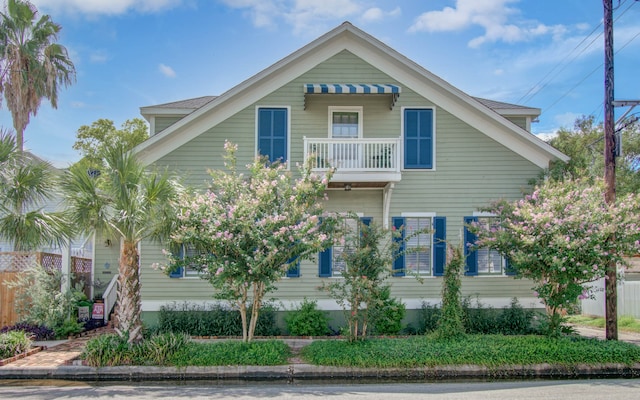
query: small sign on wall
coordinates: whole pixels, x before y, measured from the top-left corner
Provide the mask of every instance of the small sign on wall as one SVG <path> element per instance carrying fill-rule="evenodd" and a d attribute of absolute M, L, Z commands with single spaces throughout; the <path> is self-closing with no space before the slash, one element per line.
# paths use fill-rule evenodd
<path fill-rule="evenodd" d="M 78 319 L 81 321 L 85 321 L 89 320 L 90 311 L 90 307 L 88 306 L 79 306 L 78 309 Z"/>
<path fill-rule="evenodd" d="M 94 303 L 93 307 L 92 318 L 93 319 L 103 319 L 104 317 L 104 303 Z"/>

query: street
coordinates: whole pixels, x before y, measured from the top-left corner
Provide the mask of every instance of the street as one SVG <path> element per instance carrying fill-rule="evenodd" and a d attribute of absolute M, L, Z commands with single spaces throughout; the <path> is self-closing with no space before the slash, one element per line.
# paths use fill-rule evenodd
<path fill-rule="evenodd" d="M 128 383 L 94 383 L 59 381 L 0 381 L 0 399 L 42 400 L 49 399 L 125 399 L 129 400 L 150 399 L 266 399 L 348 399 L 387 400 L 414 399 L 530 399 L 534 400 L 555 399 L 571 400 L 598 399 L 637 399 L 640 392 L 640 379 L 597 379 L 592 380 L 520 381 L 424 383 L 381 383 L 365 384 L 328 382 L 323 384 L 297 383 L 289 385 L 257 382 L 230 384 L 226 382 L 188 382 Z"/>

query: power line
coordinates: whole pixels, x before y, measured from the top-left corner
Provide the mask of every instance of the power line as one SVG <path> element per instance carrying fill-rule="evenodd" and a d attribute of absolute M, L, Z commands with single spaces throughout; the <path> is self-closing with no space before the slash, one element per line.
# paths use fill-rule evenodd
<path fill-rule="evenodd" d="M 588 35 L 584 37 L 582 41 L 578 44 L 557 64 L 524 95 L 515 103 L 519 104 L 523 101 L 530 101 L 541 91 L 545 88 L 563 71 L 580 56 L 593 45 L 595 41 L 599 39 L 604 34 L 601 32 L 591 40 L 587 46 L 586 46 L 568 62 L 564 64 L 569 57 L 603 25 L 601 21 Z M 617 21 L 620 18 L 636 3 L 632 2 L 623 12 L 621 12 L 615 20 Z M 540 87 L 539 86 L 555 71 L 561 66 L 563 66 Z M 616 7 L 617 8 L 623 6 L 628 0 L 625 0 Z M 582 83 L 589 76 L 593 74 L 593 71 L 586 77 L 578 83 Z M 565 93 L 558 101 L 565 97 L 569 94 Z M 573 86 L 572 90 L 576 88 Z"/>
<path fill-rule="evenodd" d="M 603 67 L 604 63 L 600 63 L 596 68 L 589 73 L 582 79 L 573 86 L 559 98 L 555 101 L 549 106 L 543 109 L 544 110 L 541 115 L 550 109 L 563 99 L 579 86 L 587 79 L 602 67 Z M 631 38 L 614 53 L 616 55 L 626 47 L 633 41 L 640 36 L 640 30 L 636 35 Z M 624 11 L 626 12 L 631 6 Z M 636 0 L 634 1 L 640 1 Z"/>

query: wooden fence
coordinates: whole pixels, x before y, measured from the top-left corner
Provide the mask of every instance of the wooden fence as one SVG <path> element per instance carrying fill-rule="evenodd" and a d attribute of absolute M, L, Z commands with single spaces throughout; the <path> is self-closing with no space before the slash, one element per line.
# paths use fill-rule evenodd
<path fill-rule="evenodd" d="M 62 271 L 62 255 L 58 254 L 37 252 L 0 252 L 0 327 L 14 324 L 19 321 L 19 315 L 17 315 L 15 305 L 16 289 L 10 288 L 4 283 L 7 282 L 15 281 L 19 273 L 30 266 L 36 264 L 42 265 L 48 271 Z M 71 267 L 72 279 L 70 283 L 74 287 L 79 283 L 83 283 L 83 290 L 87 297 L 91 299 L 91 287 L 92 259 L 77 257 L 71 257 Z"/>

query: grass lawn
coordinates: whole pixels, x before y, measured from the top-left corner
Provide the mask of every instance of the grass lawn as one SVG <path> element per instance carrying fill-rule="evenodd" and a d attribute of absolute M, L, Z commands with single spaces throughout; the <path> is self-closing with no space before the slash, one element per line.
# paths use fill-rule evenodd
<path fill-rule="evenodd" d="M 640 362 L 640 347 L 629 343 L 572 337 L 553 339 L 537 336 L 468 335 L 465 339 L 453 341 L 437 340 L 427 336 L 402 339 L 373 339 L 356 343 L 335 340 L 317 341 L 302 349 L 302 356 L 308 362 L 316 365 L 373 368 L 403 368 L 469 364 L 496 367 L 504 365 L 528 365 L 545 363 L 563 365 L 614 363 L 632 364 Z"/>
<path fill-rule="evenodd" d="M 605 328 L 605 321 L 604 317 L 593 317 L 577 315 L 567 317 L 567 322 L 577 325 L 601 328 Z M 627 316 L 618 318 L 618 329 L 622 331 L 626 331 L 631 332 L 640 333 L 640 320 Z"/>

